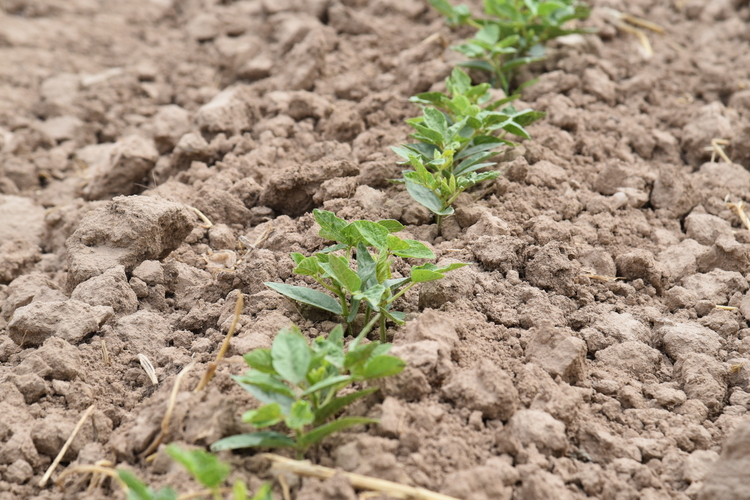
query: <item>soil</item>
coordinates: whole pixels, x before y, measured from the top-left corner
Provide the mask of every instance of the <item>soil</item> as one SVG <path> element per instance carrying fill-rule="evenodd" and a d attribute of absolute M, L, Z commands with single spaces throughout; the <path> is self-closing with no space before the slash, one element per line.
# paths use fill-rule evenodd
<path fill-rule="evenodd" d="M 587 26 L 599 28 L 598 35 L 570 36 L 552 43 L 548 59 L 527 69 L 519 79 L 539 78 L 518 104 L 549 113 L 528 129 L 533 139 L 499 156 L 503 177 L 462 197 L 442 228 L 391 179 L 400 172 L 389 146 L 409 141 L 405 119 L 418 114 L 408 96 L 438 88 L 461 57 L 447 48 L 462 38 L 421 0 L 102 0 L 2 0 L 0 20 L 0 500 L 124 498 L 115 483 L 93 484 L 83 474 L 40 488 L 38 482 L 87 408 L 96 405 L 57 469 L 105 460 L 130 469 L 153 485 L 191 490 L 191 480 L 160 451 L 152 462 L 141 456 L 158 433 L 177 374 L 193 360 L 198 365 L 185 376 L 164 441 L 204 447 L 223 437 L 250 430 L 240 415 L 258 404 L 229 377 L 244 372 L 243 352 L 269 346 L 276 332 L 293 321 L 311 338 L 329 331 L 337 319 L 299 307 L 264 287 L 263 281 L 298 283 L 289 252 L 311 253 L 323 247 L 310 209 L 321 206 L 347 219 L 399 219 L 410 236 L 429 243 L 442 263 L 461 261 L 472 264 L 406 295 L 399 305 L 409 315 L 406 327 L 390 326 L 395 352 L 409 363 L 407 369 L 349 412 L 381 419 L 381 423 L 332 436 L 308 457 L 320 464 L 422 487 L 462 499 L 750 499 L 750 232 L 725 202 L 750 201 L 750 11 L 746 1 L 597 0 Z M 293 499 L 357 499 L 351 485 L 339 476 L 325 482 L 286 475 Z M 229 329 L 238 289 L 246 298 L 237 334 L 207 391 L 191 392 Z M 666 36 L 648 32 L 654 54 L 649 58 L 637 38 L 614 27 L 610 7 L 665 26 Z M 253 488 L 276 477 L 266 460 L 251 451 L 221 454 Z M 728 164 L 711 150 L 711 139 L 727 139 Z M 155 367 L 158 384 L 153 386 L 138 360 L 144 354 Z M 214 223 L 208 230 L 191 206 Z"/>

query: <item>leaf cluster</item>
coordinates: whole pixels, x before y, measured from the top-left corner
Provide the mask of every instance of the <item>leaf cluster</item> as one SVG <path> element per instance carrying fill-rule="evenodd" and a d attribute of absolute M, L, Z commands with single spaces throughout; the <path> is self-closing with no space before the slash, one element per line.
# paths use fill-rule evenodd
<path fill-rule="evenodd" d="M 359 311 L 365 309 L 365 333 L 369 332 L 376 322 L 380 323 L 381 342 L 385 342 L 386 319 L 399 324 L 404 324 L 405 313 L 391 309 L 394 301 L 416 284 L 441 279 L 445 274 L 466 264 L 452 264 L 443 268 L 430 263 L 411 267 L 409 277 L 393 278 L 392 261 L 394 256 L 419 259 L 434 259 L 435 255 L 428 247 L 419 241 L 400 238 L 394 234 L 405 227 L 396 220 L 383 220 L 376 222 L 361 220 L 348 223 L 327 211 L 316 209 L 313 216 L 320 226 L 319 236 L 338 243 L 308 257 L 298 253 L 290 254 L 296 265 L 294 273 L 310 277 L 334 296 L 306 287 L 270 282 L 265 283 L 268 287 L 292 299 L 342 316 L 347 324 L 349 334 Z"/>
<path fill-rule="evenodd" d="M 489 84 L 472 85 L 470 77 L 459 68 L 455 68 L 446 80 L 447 94 L 436 92 L 422 93 L 412 97 L 411 101 L 422 107 L 423 115 L 406 121 L 416 131 L 410 137 L 419 142 L 391 148 L 413 168 L 403 172 L 403 181 L 408 191 L 415 200 L 432 211 L 440 219 L 453 213 L 452 204 L 461 193 L 482 181 L 494 179 L 500 174 L 496 171 L 480 171 L 496 164 L 487 160 L 496 154 L 494 150 L 501 146 L 514 146 L 512 142 L 504 138 L 509 134 L 528 139 L 530 134 L 523 127 L 543 117 L 543 113 L 529 109 L 518 111 L 508 104 L 518 96 L 492 101 Z"/>
<path fill-rule="evenodd" d="M 170 457 L 182 465 L 196 481 L 208 489 L 214 500 L 219 500 L 224 498 L 221 487 L 225 482 L 230 472 L 229 464 L 222 462 L 212 454 L 200 449 L 187 451 L 174 444 L 170 444 L 166 450 Z M 172 488 L 166 487 L 156 491 L 147 486 L 134 475 L 126 470 L 117 470 L 120 479 L 128 488 L 127 500 L 178 500 L 178 495 Z M 232 498 L 236 500 L 249 500 L 247 485 L 241 480 L 237 480 L 231 488 Z M 270 485 L 264 484 L 250 500 L 272 500 Z"/>
<path fill-rule="evenodd" d="M 257 349 L 243 356 L 250 369 L 242 376 L 234 376 L 237 383 L 265 405 L 257 409 L 244 412 L 242 419 L 260 430 L 281 423 L 293 431 L 293 435 L 272 431 L 260 431 L 227 437 L 213 444 L 212 451 L 252 447 L 288 447 L 296 450 L 299 455 L 332 433 L 357 425 L 378 422 L 370 418 L 351 416 L 335 416 L 346 406 L 376 391 L 377 387 L 364 389 L 339 395 L 342 390 L 356 383 L 397 374 L 404 369 L 404 362 L 398 358 L 387 354 L 392 345 L 378 342 L 362 343 L 363 334 L 351 342 L 348 348 L 344 347 L 342 326 L 338 324 L 327 337 L 318 337 L 310 345 L 296 326 L 281 331 L 275 338 L 271 349 Z"/>
<path fill-rule="evenodd" d="M 508 95 L 516 71 L 522 66 L 545 58 L 544 45 L 551 39 L 575 33 L 588 33 L 588 30 L 564 29 L 563 24 L 575 19 L 587 19 L 591 9 L 577 0 L 484 0 L 484 11 L 488 18 L 473 18 L 465 4 L 454 7 L 445 0 L 429 0 L 432 5 L 445 16 L 450 25 L 468 24 L 479 28 L 473 38 L 452 48 L 470 58 L 462 66 L 473 68 L 489 72 L 494 86 L 503 89 Z"/>

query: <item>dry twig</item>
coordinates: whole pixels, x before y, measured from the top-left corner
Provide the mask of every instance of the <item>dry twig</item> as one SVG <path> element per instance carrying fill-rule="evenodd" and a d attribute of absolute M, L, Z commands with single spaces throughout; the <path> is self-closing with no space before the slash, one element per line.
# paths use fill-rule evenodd
<path fill-rule="evenodd" d="M 44 488 L 51 475 L 64 456 L 76 436 L 85 422 L 89 417 L 95 408 L 95 405 L 91 405 L 84 413 L 76 425 L 71 434 L 56 457 L 43 476 L 39 483 L 39 488 Z"/>
<path fill-rule="evenodd" d="M 218 364 L 225 355 L 229 347 L 230 341 L 234 334 L 244 305 L 243 293 L 240 290 L 237 300 L 234 313 L 234 317 L 231 324 L 228 332 L 224 340 L 215 360 L 208 365 L 207 369 L 194 392 L 198 392 L 204 389 L 210 381 L 218 366 Z"/>
<path fill-rule="evenodd" d="M 170 424 L 172 414 L 174 410 L 179 389 L 182 378 L 195 366 L 195 362 L 192 362 L 184 368 L 177 376 L 175 380 L 168 404 L 167 410 L 163 419 L 160 432 L 151 444 L 140 456 L 141 458 L 149 456 L 155 451 L 166 435 Z"/>
<path fill-rule="evenodd" d="M 750 230 L 750 220 L 745 210 L 745 204 L 742 200 L 737 203 L 733 203 L 729 202 L 729 195 L 726 195 L 725 202 L 728 208 L 734 212 L 739 218 L 741 222 L 742 222 L 746 229 Z"/>
<path fill-rule="evenodd" d="M 302 476 L 324 479 L 330 478 L 337 474 L 341 474 L 349 480 L 353 487 L 360 489 L 382 492 L 396 498 L 407 500 L 457 500 L 456 498 L 430 491 L 422 488 L 409 486 L 389 481 L 353 473 L 345 472 L 322 466 L 314 465 L 307 461 L 299 461 L 273 454 L 263 454 L 262 456 L 271 460 L 274 468 L 289 471 Z"/>
<path fill-rule="evenodd" d="M 158 379 L 156 375 L 155 370 L 149 359 L 143 354 L 139 353 L 138 358 L 141 365 L 153 385 L 158 385 Z"/>
<path fill-rule="evenodd" d="M 717 153 L 725 163 L 732 163 L 731 159 L 728 157 L 721 146 L 727 146 L 731 142 L 725 139 L 713 138 L 711 141 L 711 146 L 704 147 L 704 150 L 712 152 L 711 162 L 715 162 Z"/>
<path fill-rule="evenodd" d="M 193 206 L 185 205 L 192 211 L 205 223 L 200 226 L 206 229 L 210 229 L 213 225 L 211 221 L 202 212 Z"/>

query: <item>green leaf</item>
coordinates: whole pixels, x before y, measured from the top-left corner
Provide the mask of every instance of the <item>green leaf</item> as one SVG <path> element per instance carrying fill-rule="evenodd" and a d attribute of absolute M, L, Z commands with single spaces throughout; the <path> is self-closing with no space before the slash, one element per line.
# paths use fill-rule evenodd
<path fill-rule="evenodd" d="M 444 143 L 446 138 L 448 125 L 445 115 L 440 111 L 434 108 L 423 108 L 424 124 L 431 129 L 439 133 L 441 137 L 441 143 Z"/>
<path fill-rule="evenodd" d="M 263 406 L 257 409 L 244 412 L 242 416 L 243 421 L 252 425 L 257 428 L 261 428 L 274 425 L 281 421 L 284 417 L 281 406 L 277 403 L 271 403 Z"/>
<path fill-rule="evenodd" d="M 271 375 L 253 370 L 251 370 L 241 376 L 233 376 L 232 378 L 244 389 L 261 402 L 267 404 L 278 403 L 281 407 L 283 412 L 288 413 L 289 409 L 296 398 L 294 394 L 288 386 Z"/>
<path fill-rule="evenodd" d="M 326 424 L 322 425 L 301 436 L 299 440 L 299 446 L 304 449 L 319 442 L 330 434 L 358 425 L 365 424 L 378 423 L 378 420 L 364 417 L 343 417 Z"/>
<path fill-rule="evenodd" d="M 378 341 L 363 345 L 357 345 L 356 348 L 351 348 L 345 355 L 344 368 L 350 368 L 367 360 L 375 349 L 379 344 Z"/>
<path fill-rule="evenodd" d="M 339 375 L 337 376 L 331 377 L 324 379 L 317 383 L 311 386 L 302 393 L 302 396 L 306 396 L 315 392 L 340 384 L 352 381 L 351 376 L 347 375 Z"/>
<path fill-rule="evenodd" d="M 480 42 L 487 43 L 485 44 L 493 45 L 497 43 L 500 37 L 500 29 L 497 25 L 493 24 L 489 24 L 484 26 L 475 34 L 474 39 Z"/>
<path fill-rule="evenodd" d="M 216 488 L 225 481 L 230 471 L 230 465 L 219 460 L 216 456 L 201 449 L 197 449 L 188 451 L 182 449 L 174 443 L 167 446 L 166 450 L 170 457 L 181 464 L 194 478 L 198 482 L 210 489 Z"/>
<path fill-rule="evenodd" d="M 348 267 L 347 262 L 345 257 L 332 256 L 329 262 L 330 268 L 334 274 L 334 278 L 348 291 L 352 293 L 359 291 L 361 287 L 362 281 L 356 273 Z"/>
<path fill-rule="evenodd" d="M 284 379 L 293 384 L 298 384 L 305 380 L 306 375 L 310 365 L 310 349 L 306 339 L 295 326 L 285 329 L 278 333 L 274 339 L 271 351 L 273 366 L 277 373 Z"/>
<path fill-rule="evenodd" d="M 264 483 L 258 490 L 251 500 L 273 500 L 271 493 L 271 485 L 268 483 Z M 235 497 L 235 500 L 240 500 Z"/>
<path fill-rule="evenodd" d="M 131 473 L 125 470 L 117 470 L 118 477 L 129 487 L 128 491 L 127 500 L 177 500 L 178 496 L 171 488 L 166 487 L 156 492 L 152 489 L 147 487 L 135 476 Z"/>
<path fill-rule="evenodd" d="M 376 264 L 375 260 L 374 260 L 364 244 L 361 242 L 357 245 L 356 256 L 358 269 L 357 274 L 365 288 L 370 286 L 375 278 Z"/>
<path fill-rule="evenodd" d="M 317 410 L 316 415 L 315 425 L 318 425 L 324 422 L 330 417 L 334 415 L 339 411 L 355 401 L 363 398 L 375 392 L 380 388 L 377 387 L 373 387 L 362 390 L 339 397 L 334 399 L 329 403 Z"/>
<path fill-rule="evenodd" d="M 453 214 L 454 211 L 452 207 L 444 207 L 443 201 L 432 191 L 428 188 L 418 184 L 408 178 L 406 180 L 406 186 L 407 190 L 412 197 L 416 201 L 438 215 L 445 216 Z"/>
<path fill-rule="evenodd" d="M 252 368 L 264 373 L 274 374 L 276 373 L 273 367 L 271 353 L 270 349 L 261 349 L 259 348 L 243 355 L 245 362 Z"/>
<path fill-rule="evenodd" d="M 382 225 L 368 221 L 361 220 L 352 222 L 351 224 L 368 244 L 375 247 L 381 251 L 387 249 L 387 238 L 390 233 L 388 229 Z"/>
<path fill-rule="evenodd" d="M 288 427 L 296 430 L 300 430 L 314 421 L 314 415 L 310 403 L 305 400 L 297 400 L 292 406 L 291 411 L 285 422 Z"/>
<path fill-rule="evenodd" d="M 394 254 L 401 257 L 406 258 L 429 259 L 435 258 L 435 254 L 424 244 L 418 241 L 406 239 L 407 240 L 401 240 L 409 244 L 407 249 L 395 251 Z"/>
<path fill-rule="evenodd" d="M 376 223 L 384 227 L 391 233 L 399 232 L 403 230 L 405 226 L 396 220 L 390 219 L 384 219 L 386 220 L 381 220 Z"/>
<path fill-rule="evenodd" d="M 378 310 L 380 303 L 383 299 L 383 295 L 386 291 L 386 287 L 382 285 L 378 284 L 369 288 L 361 294 L 362 297 L 373 310 Z"/>
<path fill-rule="evenodd" d="M 330 240 L 337 241 L 343 243 L 348 243 L 342 230 L 348 225 L 346 221 L 337 217 L 332 212 L 316 209 L 313 212 L 315 219 L 321 227 L 319 234 L 320 237 Z"/>
<path fill-rule="evenodd" d="M 411 278 L 414 283 L 421 283 L 443 279 L 444 275 L 438 272 L 433 271 L 424 269 L 414 269 L 411 274 Z"/>
<path fill-rule="evenodd" d="M 319 260 L 316 256 L 312 256 L 307 258 L 304 258 L 298 262 L 296 267 L 294 268 L 293 272 L 297 274 L 311 276 L 316 276 L 320 273 Z"/>
<path fill-rule="evenodd" d="M 241 480 L 237 480 L 234 484 L 232 488 L 232 494 L 233 500 L 247 500 L 247 495 L 248 493 L 246 484 Z"/>
<path fill-rule="evenodd" d="M 276 432 L 267 431 L 256 432 L 236 435 L 221 439 L 211 445 L 211 451 L 216 452 L 220 451 L 256 447 L 278 448 L 283 447 L 296 447 L 295 441 L 287 435 Z"/>
<path fill-rule="evenodd" d="M 338 301 L 326 294 L 315 290 L 304 287 L 289 285 L 281 283 L 265 282 L 264 284 L 270 288 L 292 299 L 339 315 L 344 314 L 341 305 Z"/>
<path fill-rule="evenodd" d="M 363 373 L 363 378 L 368 379 L 386 377 L 398 374 L 404 369 L 405 365 L 404 361 L 394 356 L 384 355 L 380 355 L 372 358 L 366 363 Z"/>

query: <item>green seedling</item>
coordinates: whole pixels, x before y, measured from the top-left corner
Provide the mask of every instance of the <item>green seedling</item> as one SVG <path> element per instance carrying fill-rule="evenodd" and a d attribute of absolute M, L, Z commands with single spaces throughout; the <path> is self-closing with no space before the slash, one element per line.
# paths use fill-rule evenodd
<path fill-rule="evenodd" d="M 232 487 L 222 488 L 230 472 L 230 465 L 220 461 L 212 454 L 200 449 L 187 451 L 174 444 L 170 444 L 167 448 L 167 453 L 187 470 L 195 480 L 207 489 L 206 494 L 211 495 L 212 500 L 224 500 L 224 492 L 232 492 L 232 500 L 245 500 L 249 499 L 246 484 L 241 480 L 237 480 Z M 127 500 L 178 500 L 178 495 L 172 488 L 166 487 L 156 491 L 146 485 L 130 472 L 118 469 L 117 473 L 120 479 L 128 488 Z M 264 484 L 250 500 L 272 500 L 270 485 Z"/>
<path fill-rule="evenodd" d="M 293 435 L 271 431 L 261 431 L 227 437 L 213 444 L 212 451 L 252 447 L 293 448 L 300 459 L 308 449 L 332 433 L 357 425 L 377 423 L 375 419 L 353 416 L 335 416 L 343 409 L 352 403 L 376 391 L 378 387 L 349 392 L 339 397 L 339 392 L 357 383 L 398 374 L 405 366 L 403 360 L 387 354 L 392 344 L 376 342 L 362 343 L 364 335 L 360 334 L 345 349 L 343 340 L 344 330 L 340 324 L 326 337 L 317 337 L 310 346 L 296 325 L 281 331 L 275 338 L 271 349 L 255 349 L 243 357 L 251 369 L 241 376 L 232 377 L 247 391 L 264 404 L 260 408 L 244 412 L 242 419 L 260 430 L 283 422 Z"/>
<path fill-rule="evenodd" d="M 590 13 L 590 8 L 576 0 L 485 0 L 484 9 L 489 18 L 481 19 L 472 17 L 465 5 L 454 7 L 445 0 L 430 0 L 431 4 L 446 17 L 447 22 L 452 25 L 469 24 L 479 29 L 473 38 L 452 48 L 470 58 L 462 66 L 478 69 L 490 73 L 493 86 L 503 89 L 508 96 L 515 74 L 521 66 L 543 60 L 545 56 L 545 44 L 551 39 L 575 33 L 589 33 L 591 30 L 571 29 L 564 29 L 563 24 L 575 19 L 587 19 Z"/>
<path fill-rule="evenodd" d="M 394 278 L 392 273 L 393 257 L 424 259 L 435 259 L 434 253 L 423 243 L 413 240 L 400 238 L 392 234 L 402 230 L 405 226 L 394 220 L 383 220 L 376 222 L 362 220 L 348 223 L 327 211 L 316 209 L 313 216 L 320 226 L 319 236 L 338 243 L 309 257 L 296 253 L 290 254 L 296 265 L 294 272 L 311 278 L 334 296 L 310 288 L 279 283 L 265 282 L 267 286 L 289 298 L 341 316 L 347 322 L 347 333 L 353 334 L 352 326 L 361 308 L 365 311 L 363 332 L 367 333 L 379 322 L 381 342 L 386 343 L 386 321 L 390 320 L 398 324 L 404 324 L 405 313 L 391 309 L 395 300 L 417 284 L 443 278 L 445 273 L 467 265 L 458 263 L 443 267 L 429 263 L 412 267 L 409 277 Z"/>
<path fill-rule="evenodd" d="M 451 76 L 446 79 L 447 95 L 440 92 L 429 92 L 413 96 L 410 100 L 423 108 L 423 115 L 406 121 L 416 132 L 410 136 L 420 142 L 391 148 L 414 169 L 405 171 L 402 180 L 411 196 L 435 214 L 439 226 L 443 217 L 453 214 L 452 204 L 461 193 L 482 181 L 494 179 L 500 174 L 496 171 L 479 171 L 496 163 L 486 161 L 496 154 L 495 150 L 501 146 L 515 146 L 505 138 L 509 133 L 529 140 L 529 134 L 523 127 L 543 117 L 544 113 L 528 110 L 518 111 L 510 105 L 497 112 L 497 109 L 515 100 L 518 95 L 492 102 L 489 84 L 472 85 L 470 77 L 459 68 L 454 68 Z"/>

